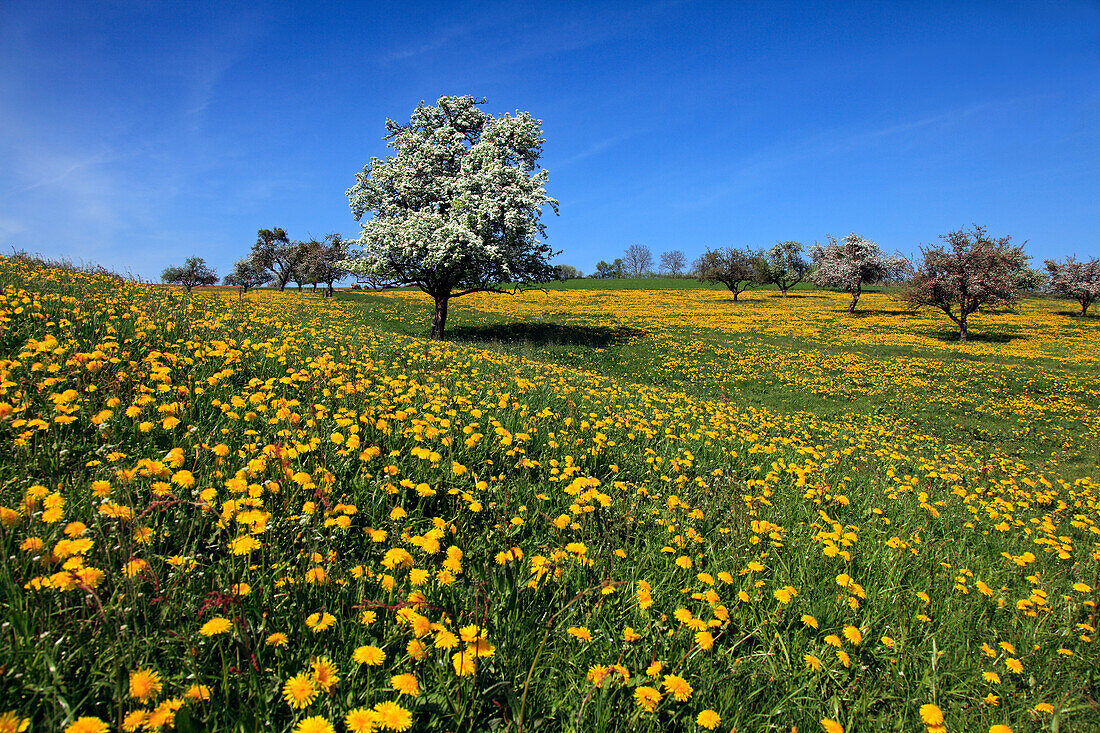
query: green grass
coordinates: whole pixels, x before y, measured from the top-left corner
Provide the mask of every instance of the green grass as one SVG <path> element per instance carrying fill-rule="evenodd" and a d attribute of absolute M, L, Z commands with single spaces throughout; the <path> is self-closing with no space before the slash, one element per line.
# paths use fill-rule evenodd
<path fill-rule="evenodd" d="M 210 700 L 182 700 L 174 721 L 177 730 L 294 730 L 311 715 L 340 729 L 349 710 L 396 704 L 409 713 L 413 730 L 694 731 L 705 709 L 721 714 L 721 730 L 820 730 L 823 717 L 838 720 L 850 731 L 921 730 L 920 706 L 938 704 L 952 729 L 1096 730 L 1096 616 L 1100 487 L 1041 454 L 1082 417 L 1060 414 L 1035 437 L 1034 456 L 1020 457 L 1007 425 L 989 441 L 963 432 L 1005 416 L 967 414 L 967 401 L 934 403 L 954 389 L 1049 399 L 1060 384 L 1096 389 L 1083 368 L 1047 360 L 1027 370 L 989 356 L 943 372 L 923 391 L 891 384 L 888 352 L 677 324 L 643 329 L 636 321 L 496 317 L 454 302 L 449 342 L 426 342 L 427 307 L 381 293 L 220 295 L 124 285 L 0 261 L 0 549 L 7 560 L 0 568 L 0 707 L 44 730 L 63 730 L 81 715 L 119 723 L 205 684 Z M 299 710 L 286 703 L 283 686 L 321 657 L 337 665 L 340 681 Z M 164 684 L 158 699 L 144 704 L 129 694 L 129 674 L 155 670 Z M 666 693 L 653 713 L 635 702 L 643 686 L 666 692 L 679 676 L 693 689 L 683 702 Z M 462 630 L 494 646 L 469 674 L 456 674 L 454 654 L 471 653 Z M 851 375 L 835 357 L 869 359 L 867 384 L 834 380 Z M 386 660 L 377 668 L 354 661 L 356 648 L 382 648 Z M 414 674 L 420 694 L 397 694 L 392 677 Z M 932 369 L 947 354 L 932 344 L 920 355 Z M 623 668 L 600 687 L 591 680 L 611 665 Z M 228 621 L 225 633 L 201 632 L 214 617 Z M 69 573 L 102 570 L 81 587 Z M 285 648 L 267 643 L 272 632 L 289 636 Z M 310 624 L 331 613 L 330 629 Z M 258 544 L 237 552 L 242 536 Z"/>

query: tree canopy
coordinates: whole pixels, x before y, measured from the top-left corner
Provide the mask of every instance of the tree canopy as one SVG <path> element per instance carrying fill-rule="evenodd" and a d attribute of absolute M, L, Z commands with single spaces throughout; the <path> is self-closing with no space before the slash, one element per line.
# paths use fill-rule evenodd
<path fill-rule="evenodd" d="M 760 277 L 757 265 L 752 254 L 741 249 L 726 248 L 709 250 L 703 253 L 694 263 L 693 270 L 696 277 L 700 282 L 711 282 L 724 284 L 733 294 L 733 300 L 737 302 L 739 294 L 755 283 L 759 282 Z"/>
<path fill-rule="evenodd" d="M 1044 262 L 1047 272 L 1046 289 L 1052 293 L 1077 300 L 1081 307 L 1081 315 L 1085 316 L 1090 305 L 1100 299 L 1100 258 L 1094 257 L 1084 262 L 1078 261 L 1075 257 L 1071 256 L 1061 262 L 1048 259 Z"/>
<path fill-rule="evenodd" d="M 880 282 L 896 276 L 908 268 L 907 260 L 899 255 L 885 255 L 878 244 L 853 232 L 839 240 L 829 234 L 827 245 L 814 244 L 810 252 L 815 266 L 813 281 L 820 286 L 837 288 L 850 293 L 853 297 L 847 312 L 853 313 L 865 285 Z"/>
<path fill-rule="evenodd" d="M 435 299 L 435 311 L 430 332 L 433 339 L 443 338 L 449 298 L 479 291 L 504 292 L 506 283 L 514 287 L 550 281 L 555 277 L 541 217 L 545 205 L 557 212 L 557 201 L 546 194 L 547 171 L 537 165 L 544 144 L 540 122 L 526 112 L 493 116 L 479 108 L 485 102 L 469 96 L 442 96 L 433 107 L 421 101 L 406 125 L 387 119 L 385 138 L 396 153 L 384 160 L 373 158 L 346 193 L 354 216 L 361 223 L 360 250 L 341 265 L 381 286 L 416 286 Z"/>
<path fill-rule="evenodd" d="M 761 255 L 759 259 L 759 267 L 763 281 L 767 283 L 774 284 L 780 289 L 783 297 L 787 297 L 788 290 L 803 280 L 809 273 L 811 268 L 810 263 L 805 260 L 802 255 L 804 248 L 800 242 L 790 240 L 779 242 Z"/>
<path fill-rule="evenodd" d="M 256 266 L 271 271 L 273 280 L 282 292 L 285 288 L 288 282 L 295 278 L 298 269 L 305 255 L 306 249 L 301 242 L 291 241 L 286 231 L 279 227 L 272 229 L 259 229 L 250 256 Z"/>
<path fill-rule="evenodd" d="M 939 309 L 958 326 L 960 341 L 968 340 L 968 316 L 982 307 L 1015 303 L 1019 298 L 1019 290 L 1032 284 L 1033 273 L 1027 266 L 1028 259 L 1020 245 L 1012 246 L 1009 235 L 994 239 L 990 237 L 984 227 L 975 224 L 971 230 L 961 229 L 940 236 L 945 244 L 922 249 L 923 262 L 900 296 L 913 307 L 931 306 Z"/>
<path fill-rule="evenodd" d="M 247 257 L 235 263 L 233 272 L 225 276 L 223 283 L 226 285 L 239 287 L 242 295 L 251 288 L 258 287 L 272 280 L 272 275 L 270 271 L 258 265 L 252 257 Z"/>
<path fill-rule="evenodd" d="M 162 271 L 162 282 L 182 285 L 189 294 L 194 286 L 208 286 L 216 284 L 218 279 L 216 272 L 206 264 L 204 259 L 199 257 L 189 257 L 182 266 L 171 266 Z"/>

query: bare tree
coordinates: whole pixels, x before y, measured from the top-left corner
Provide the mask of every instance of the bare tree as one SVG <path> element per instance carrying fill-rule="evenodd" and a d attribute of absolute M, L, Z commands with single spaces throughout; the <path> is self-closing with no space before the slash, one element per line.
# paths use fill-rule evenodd
<path fill-rule="evenodd" d="M 165 283 L 180 284 L 185 288 L 187 293 L 191 293 L 193 287 L 197 285 L 204 286 L 214 285 L 218 279 L 216 272 L 207 266 L 203 258 L 195 257 L 186 258 L 184 265 L 168 267 L 162 272 L 162 279 Z"/>
<path fill-rule="evenodd" d="M 638 244 L 634 244 L 626 249 L 623 259 L 625 268 L 630 275 L 634 277 L 640 277 L 651 271 L 653 264 L 653 259 L 652 254 L 648 247 Z"/>
<path fill-rule="evenodd" d="M 938 308 L 958 326 L 960 341 L 968 340 L 968 316 L 983 306 L 1015 303 L 1019 298 L 1019 291 L 1028 285 L 1031 273 L 1021 245 L 1012 246 L 1008 235 L 995 239 L 991 238 L 984 227 L 975 224 L 971 230 L 960 229 L 941 236 L 945 244 L 922 250 L 923 262 L 900 297 L 914 307 L 932 306 Z"/>
<path fill-rule="evenodd" d="M 838 288 L 852 294 L 852 300 L 848 308 L 848 313 L 853 313 L 865 285 L 883 281 L 906 269 L 908 264 L 904 257 L 897 255 L 885 255 L 877 243 L 852 233 L 839 240 L 827 234 L 828 242 L 825 246 L 815 243 L 810 253 L 815 265 L 813 280 L 819 286 Z"/>
<path fill-rule="evenodd" d="M 660 267 L 661 271 L 666 272 L 672 275 L 680 275 L 686 265 L 686 257 L 683 251 L 679 250 L 673 250 L 664 252 L 660 255 Z"/>
<path fill-rule="evenodd" d="M 702 282 L 722 283 L 732 292 L 734 301 L 738 300 L 738 295 L 760 280 L 760 276 L 753 253 L 739 249 L 726 248 L 705 251 L 694 263 L 693 270 L 696 279 Z"/>
<path fill-rule="evenodd" d="M 1085 316 L 1090 305 L 1100 299 L 1100 258 L 1095 257 L 1085 262 L 1078 262 L 1075 257 L 1071 256 L 1061 262 L 1047 259 L 1044 264 L 1048 272 L 1047 290 L 1052 293 L 1077 300 L 1081 307 L 1081 315 Z"/>

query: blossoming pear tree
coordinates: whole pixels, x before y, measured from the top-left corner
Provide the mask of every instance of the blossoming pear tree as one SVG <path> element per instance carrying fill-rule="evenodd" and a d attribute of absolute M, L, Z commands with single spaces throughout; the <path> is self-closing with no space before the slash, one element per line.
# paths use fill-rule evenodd
<path fill-rule="evenodd" d="M 362 249 L 340 265 L 379 287 L 416 286 L 433 298 L 436 305 L 430 333 L 432 339 L 443 338 L 450 299 L 476 291 L 502 292 L 552 280 L 555 274 L 549 260 L 554 254 L 546 243 L 541 214 L 547 205 L 557 213 L 558 202 L 544 190 L 549 173 L 537 165 L 544 141 L 540 122 L 526 112 L 493 116 L 478 107 L 485 102 L 469 96 L 441 96 L 434 107 L 420 102 L 406 125 L 387 119 L 385 139 L 396 152 L 384 160 L 373 158 L 346 192 L 353 212 L 362 229 L 358 243 Z"/>

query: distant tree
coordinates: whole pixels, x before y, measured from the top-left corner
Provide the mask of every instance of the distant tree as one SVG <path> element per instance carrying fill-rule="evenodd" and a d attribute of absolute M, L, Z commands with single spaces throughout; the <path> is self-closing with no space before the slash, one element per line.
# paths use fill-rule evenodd
<path fill-rule="evenodd" d="M 633 277 L 641 277 L 648 273 L 653 267 L 653 257 L 649 248 L 643 245 L 637 244 L 633 244 L 625 250 L 623 261 L 626 272 Z"/>
<path fill-rule="evenodd" d="M 687 263 L 684 252 L 680 250 L 664 251 L 660 257 L 660 267 L 661 271 L 677 276 L 681 274 Z"/>
<path fill-rule="evenodd" d="M 270 271 L 256 264 L 251 257 L 240 260 L 235 263 L 233 272 L 225 276 L 222 284 L 238 287 L 242 295 L 251 288 L 258 287 L 271 281 L 272 275 Z"/>
<path fill-rule="evenodd" d="M 1015 303 L 1019 298 L 1019 291 L 1030 284 L 1031 272 L 1021 245 L 1012 246 L 1008 235 L 995 239 L 990 237 L 984 227 L 974 225 L 972 230 L 961 229 L 941 236 L 945 244 L 922 249 L 923 262 L 900 296 L 914 308 L 929 306 L 937 307 L 958 326 L 960 341 L 968 340 L 968 316 L 983 307 Z"/>
<path fill-rule="evenodd" d="M 1046 289 L 1051 293 L 1077 300 L 1081 307 L 1081 315 L 1085 316 L 1089 307 L 1100 298 L 1100 258 L 1095 257 L 1085 262 L 1078 262 L 1075 257 L 1071 256 L 1061 262 L 1048 259 L 1044 262 L 1048 275 Z"/>
<path fill-rule="evenodd" d="M 350 273 L 342 263 L 349 257 L 349 244 L 338 232 L 327 235 L 321 242 L 312 241 L 305 256 L 303 267 L 309 274 L 310 280 L 315 283 L 322 283 L 326 285 L 324 296 L 331 297 L 334 293 L 334 283 Z"/>
<path fill-rule="evenodd" d="M 597 263 L 596 268 L 596 272 L 593 277 L 601 279 L 623 278 L 625 275 L 625 267 L 621 258 L 616 258 L 613 262 L 609 263 L 602 260 Z"/>
<path fill-rule="evenodd" d="M 216 284 L 218 280 L 216 272 L 207 266 L 203 258 L 195 257 L 186 258 L 184 265 L 167 267 L 162 273 L 162 282 L 182 285 L 189 295 L 195 285 L 208 286 Z"/>
<path fill-rule="evenodd" d="M 693 264 L 693 273 L 698 281 L 720 283 L 726 286 L 733 294 L 734 301 L 738 301 L 738 295 L 760 281 L 760 275 L 752 253 L 739 249 L 725 248 L 705 251 Z"/>
<path fill-rule="evenodd" d="M 852 300 L 848 308 L 848 313 L 853 313 L 865 285 L 881 282 L 908 268 L 907 260 L 899 255 L 885 255 L 877 244 L 852 232 L 839 241 L 830 235 L 825 246 L 815 243 L 810 252 L 815 266 L 813 280 L 818 286 L 838 288 L 852 294 Z"/>
<path fill-rule="evenodd" d="M 579 269 L 571 265 L 562 264 L 560 265 L 555 265 L 554 268 L 555 279 L 561 281 L 582 278 L 583 274 Z"/>
<path fill-rule="evenodd" d="M 763 282 L 776 285 L 780 289 L 783 298 L 787 297 L 788 290 L 808 276 L 811 269 L 810 263 L 801 256 L 805 248 L 801 243 L 794 241 L 781 241 L 762 254 L 758 261 Z"/>
<path fill-rule="evenodd" d="M 396 153 L 383 160 L 374 157 L 358 176 L 356 184 L 346 192 L 357 221 L 370 211 L 372 217 L 360 225 L 362 251 L 342 266 L 383 286 L 415 285 L 435 300 L 430 336 L 442 340 L 450 298 L 476 292 L 507 292 L 506 286 L 519 287 L 553 280 L 552 249 L 544 242 L 545 228 L 540 219 L 545 206 L 557 211 L 557 202 L 544 190 L 549 173 L 538 165 L 544 140 L 540 121 L 525 112 L 492 116 L 478 107 L 485 102 L 469 96 L 442 96 L 434 107 L 420 102 L 406 125 L 386 120 L 387 140 Z"/>
<path fill-rule="evenodd" d="M 280 291 L 284 290 L 286 286 L 296 275 L 296 271 L 304 257 L 307 249 L 301 242 L 291 242 L 286 231 L 280 228 L 262 229 L 258 231 L 257 240 L 252 248 L 251 257 L 257 265 L 272 271 L 274 280 Z"/>
<path fill-rule="evenodd" d="M 313 239 L 304 241 L 298 243 L 302 249 L 301 254 L 301 259 L 290 276 L 290 281 L 295 283 L 300 294 L 304 285 L 312 285 L 315 291 L 319 281 L 314 277 L 309 265 L 314 253 L 314 249 L 321 244 L 316 240 Z"/>

